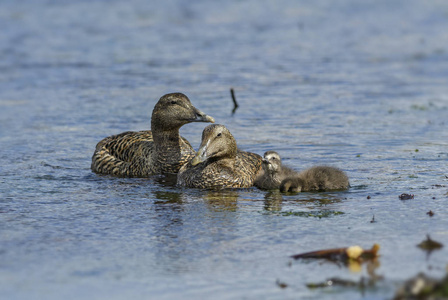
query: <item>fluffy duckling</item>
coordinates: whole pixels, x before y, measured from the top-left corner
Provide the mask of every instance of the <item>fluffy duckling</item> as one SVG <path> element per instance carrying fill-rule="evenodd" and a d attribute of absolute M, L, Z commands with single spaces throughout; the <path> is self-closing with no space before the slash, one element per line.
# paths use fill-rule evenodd
<path fill-rule="evenodd" d="M 177 184 L 181 186 L 200 188 L 211 188 L 215 189 L 226 188 L 245 188 L 253 186 L 255 180 L 261 169 L 262 156 L 252 153 L 238 150 L 236 142 L 233 136 L 225 126 L 216 124 L 207 126 L 203 131 L 201 145 L 195 157 L 181 168 L 178 174 Z"/>
<path fill-rule="evenodd" d="M 339 169 L 328 166 L 315 166 L 298 173 L 291 169 L 282 165 L 280 155 L 274 151 L 269 151 L 264 154 L 263 169 L 255 183 L 256 186 L 263 189 L 279 189 L 283 192 L 301 192 L 316 191 L 339 190 L 346 189 L 349 187 L 349 183 L 347 175 Z"/>
<path fill-rule="evenodd" d="M 166 173 L 177 173 L 182 166 L 194 157 L 195 153 L 189 142 L 178 133 L 181 126 L 193 122 L 214 122 L 213 118 L 205 114 L 193 106 L 187 96 L 181 93 L 171 93 L 161 97 L 153 109 L 151 123 L 151 130 L 135 132 L 130 131 L 108 137 L 98 143 L 92 158 L 91 170 L 97 173 L 125 177 L 146 177 L 150 175 Z"/>
<path fill-rule="evenodd" d="M 283 180 L 280 185 L 280 191 L 285 192 L 302 192 L 317 191 L 340 190 L 344 190 L 350 187 L 347 175 L 341 170 L 337 168 L 329 166 L 314 166 L 299 173 L 295 176 L 288 177 Z"/>
<path fill-rule="evenodd" d="M 258 188 L 269 190 L 275 189 L 279 189 L 281 183 L 285 178 L 297 175 L 297 172 L 287 167 L 282 165 L 281 158 L 277 152 L 273 151 L 268 151 L 264 153 L 262 164 L 262 172 L 260 172 L 254 184 Z"/>

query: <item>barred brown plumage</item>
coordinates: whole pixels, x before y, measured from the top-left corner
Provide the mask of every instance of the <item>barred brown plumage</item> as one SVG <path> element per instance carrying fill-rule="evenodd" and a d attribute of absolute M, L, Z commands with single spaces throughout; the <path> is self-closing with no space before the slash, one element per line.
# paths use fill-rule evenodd
<path fill-rule="evenodd" d="M 146 177 L 150 175 L 166 173 L 177 173 L 182 165 L 194 157 L 195 153 L 189 142 L 179 134 L 180 127 L 191 122 L 214 122 L 213 118 L 196 109 L 185 94 L 173 93 L 162 96 L 155 106 L 151 118 L 151 130 L 140 131 L 136 132 L 130 131 L 107 137 L 98 143 L 92 158 L 91 170 L 97 173 L 125 177 Z"/>
<path fill-rule="evenodd" d="M 181 168 L 178 175 L 178 185 L 187 187 L 220 189 L 223 188 L 245 188 L 253 186 L 254 181 L 261 168 L 261 156 L 254 153 L 242 151 L 237 149 L 236 141 L 226 127 L 222 125 L 209 125 L 203 130 L 201 146 L 195 157 Z"/>

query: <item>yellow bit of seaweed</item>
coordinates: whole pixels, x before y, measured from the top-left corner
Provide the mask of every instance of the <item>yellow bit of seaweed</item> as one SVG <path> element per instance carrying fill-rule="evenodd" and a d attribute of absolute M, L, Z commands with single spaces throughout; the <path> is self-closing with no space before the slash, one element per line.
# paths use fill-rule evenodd
<path fill-rule="evenodd" d="M 355 246 L 348 247 L 346 250 L 346 255 L 347 253 L 348 258 L 355 259 L 355 260 L 359 258 L 363 252 L 364 250 L 359 246 L 355 245 Z"/>

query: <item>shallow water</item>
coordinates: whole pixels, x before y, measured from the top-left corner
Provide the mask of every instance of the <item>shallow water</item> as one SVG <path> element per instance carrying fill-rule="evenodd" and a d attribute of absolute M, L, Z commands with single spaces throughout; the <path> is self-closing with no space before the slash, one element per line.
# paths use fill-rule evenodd
<path fill-rule="evenodd" d="M 231 299 L 390 299 L 399 283 L 420 272 L 441 278 L 448 263 L 448 185 L 447 172 L 448 146 L 448 4 L 444 1 L 284 1 L 229 1 L 222 3 L 199 1 L 166 1 L 162 4 L 137 1 L 3 1 L 0 5 L 0 99 L 0 255 L 0 293 L 7 299 Z M 348 172 L 352 188 L 345 192 L 286 195 L 253 189 L 214 192 L 174 187 L 169 178 L 128 179 L 99 176 L 90 172 L 90 160 L 96 143 L 103 137 L 129 130 L 149 129 L 151 109 L 162 94 L 175 91 L 187 93 L 194 105 L 230 128 L 241 149 L 262 154 L 268 150 L 277 150 L 288 165 L 299 170 L 318 164 L 334 165 Z M 332 263 L 292 261 L 289 256 L 303 252 L 358 244 L 368 249 L 375 243 L 381 244 L 379 267 L 374 271 L 385 278 L 363 291 L 358 288 L 336 287 L 309 290 L 306 283 L 318 283 L 332 277 L 358 281 L 369 276 L 365 264 L 359 272 Z M 180 132 L 197 149 L 204 124 L 188 124 Z M 428 234 L 446 246 L 428 255 L 415 247 Z M 233 86 L 240 106 L 233 116 L 229 88 Z M 402 201 L 397 198 L 402 192 L 416 195 L 412 200 Z M 432 218 L 426 214 L 430 209 L 436 214 Z"/>

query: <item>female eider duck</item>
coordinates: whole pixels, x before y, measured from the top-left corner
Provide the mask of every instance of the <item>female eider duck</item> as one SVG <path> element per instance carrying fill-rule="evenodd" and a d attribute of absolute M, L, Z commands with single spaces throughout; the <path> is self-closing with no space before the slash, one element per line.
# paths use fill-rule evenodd
<path fill-rule="evenodd" d="M 261 168 L 262 157 L 256 154 L 239 150 L 233 136 L 225 126 L 216 124 L 207 126 L 203 131 L 201 145 L 195 157 L 188 163 L 183 166 L 178 173 L 177 184 L 181 186 L 200 188 L 222 189 L 223 188 L 245 188 L 253 186 L 255 180 Z"/>
<path fill-rule="evenodd" d="M 257 179 L 255 183 L 256 186 L 263 189 L 279 189 L 283 192 L 303 192 L 316 191 L 343 190 L 349 188 L 349 181 L 347 175 L 341 170 L 337 168 L 328 166 L 315 166 L 300 172 L 296 172 L 282 165 L 280 156 L 274 151 L 267 151 L 264 156 L 263 171 Z"/>
<path fill-rule="evenodd" d="M 179 134 L 180 127 L 191 122 L 214 122 L 213 118 L 205 114 L 193 106 L 187 96 L 181 93 L 171 93 L 161 97 L 153 109 L 151 123 L 151 130 L 135 132 L 130 131 L 105 138 L 98 143 L 92 158 L 91 168 L 95 173 L 107 174 L 124 177 L 146 177 L 150 175 L 168 173 L 177 173 L 183 164 L 195 157 L 195 153 L 189 142 Z"/>

